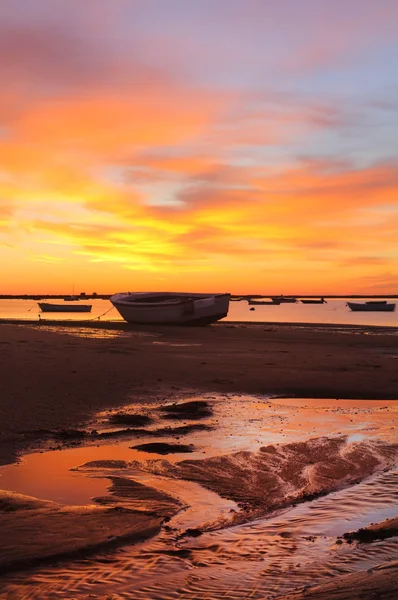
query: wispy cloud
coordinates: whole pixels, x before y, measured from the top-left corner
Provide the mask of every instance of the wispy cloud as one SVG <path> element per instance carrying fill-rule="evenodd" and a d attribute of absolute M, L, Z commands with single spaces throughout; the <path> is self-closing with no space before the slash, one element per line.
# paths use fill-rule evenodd
<path fill-rule="evenodd" d="M 394 286 L 398 275 L 397 220 L 398 165 L 393 147 L 398 123 L 398 77 L 386 68 L 386 58 L 398 57 L 395 26 L 398 8 L 393 0 L 315 3 L 310 0 L 271 2 L 224 0 L 196 4 L 173 0 L 166 5 L 159 0 L 137 3 L 124 0 L 87 2 L 52 0 L 17 1 L 0 7 L 0 74 L 4 83 L 0 92 L 0 254 L 17 262 L 21 273 L 41 261 L 34 284 L 38 290 L 53 268 L 55 286 L 60 284 L 56 265 L 63 264 L 67 275 L 86 264 L 85 275 L 97 283 L 100 272 L 115 286 L 123 288 L 133 272 L 138 287 L 170 285 L 203 289 L 213 282 L 237 292 L 266 288 L 315 290 L 323 285 L 337 292 L 351 280 L 357 292 Z"/>

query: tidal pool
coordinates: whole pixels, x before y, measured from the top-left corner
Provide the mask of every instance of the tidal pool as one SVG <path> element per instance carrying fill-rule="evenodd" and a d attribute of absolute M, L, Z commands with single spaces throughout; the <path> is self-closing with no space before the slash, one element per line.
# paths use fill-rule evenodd
<path fill-rule="evenodd" d="M 135 450 L 129 446 L 148 441 L 147 437 L 137 437 L 117 443 L 104 443 L 25 455 L 18 464 L 0 468 L 0 487 L 62 504 L 86 504 L 95 502 L 93 498 L 106 495 L 113 476 L 130 478 L 153 487 L 181 500 L 185 507 L 167 522 L 159 535 L 145 542 L 98 554 L 93 558 L 34 569 L 6 576 L 3 580 L 6 597 L 30 600 L 52 598 L 102 598 L 167 599 L 183 597 L 187 599 L 252 598 L 271 598 L 304 585 L 319 583 L 337 575 L 363 570 L 393 559 L 398 552 L 398 538 L 392 538 L 366 545 L 338 543 L 337 538 L 346 532 L 397 515 L 398 470 L 393 467 L 378 472 L 358 483 L 317 498 L 238 524 L 233 521 L 240 509 L 233 500 L 223 497 L 199 483 L 166 476 L 153 471 L 153 465 L 177 465 L 181 460 L 201 461 L 238 452 L 255 453 L 265 446 L 307 441 L 312 438 L 346 436 L 348 445 L 363 444 L 377 440 L 390 443 L 397 441 L 396 424 L 398 405 L 396 401 L 327 400 L 290 398 L 286 399 L 263 396 L 205 394 L 207 395 L 183 397 L 185 400 L 206 399 L 214 413 L 203 421 L 214 429 L 194 432 L 179 437 L 182 444 L 194 444 L 195 452 L 163 456 Z M 153 420 L 149 430 L 165 423 L 156 404 L 131 404 L 123 410 L 148 413 Z M 125 460 L 123 468 L 82 467 L 86 462 Z M 97 425 L 105 428 L 109 412 L 97 416 Z M 186 535 L 187 528 L 195 528 L 202 534 L 197 537 Z M 171 441 L 167 435 L 155 441 Z"/>

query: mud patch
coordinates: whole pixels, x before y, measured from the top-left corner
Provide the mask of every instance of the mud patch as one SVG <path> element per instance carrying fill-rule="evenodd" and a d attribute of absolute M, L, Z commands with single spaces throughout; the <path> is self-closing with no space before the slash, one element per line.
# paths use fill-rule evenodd
<path fill-rule="evenodd" d="M 122 413 L 117 413 L 110 416 L 109 419 L 109 424 L 123 425 L 135 427 L 140 427 L 148 425 L 152 423 L 152 419 L 147 415 L 136 414 Z"/>
<path fill-rule="evenodd" d="M 398 517 L 388 519 L 378 524 L 373 524 L 368 527 L 358 529 L 357 531 L 345 533 L 342 538 L 347 541 L 357 541 L 361 543 L 370 543 L 378 540 L 389 539 L 387 538 L 398 536 Z"/>
<path fill-rule="evenodd" d="M 26 431 L 21 431 L 19 434 L 30 440 L 33 446 L 37 445 L 39 441 L 45 448 L 54 450 L 54 443 L 65 448 L 82 444 L 89 445 L 96 444 L 110 440 L 115 441 L 123 440 L 130 438 L 155 437 L 176 437 L 202 431 L 210 431 L 215 428 L 211 425 L 197 423 L 193 423 L 175 427 L 167 426 L 154 429 L 148 429 L 133 427 L 129 427 L 124 429 L 94 430 L 90 431 L 73 429 L 67 429 L 58 431 L 45 429 Z"/>
<path fill-rule="evenodd" d="M 180 403 L 164 406 L 159 409 L 162 414 L 162 418 L 167 419 L 195 420 L 205 418 L 213 415 L 213 411 L 207 401 L 190 401 L 188 402 Z"/>
<path fill-rule="evenodd" d="M 163 442 L 154 442 L 152 443 L 145 443 L 130 447 L 134 449 L 152 453 L 165 455 L 173 453 L 193 453 L 196 449 L 193 445 L 179 444 L 171 444 Z"/>

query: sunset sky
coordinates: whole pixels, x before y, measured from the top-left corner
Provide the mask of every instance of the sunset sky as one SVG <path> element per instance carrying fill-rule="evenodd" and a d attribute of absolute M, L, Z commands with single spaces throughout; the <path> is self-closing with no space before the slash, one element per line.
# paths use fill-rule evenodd
<path fill-rule="evenodd" d="M 0 294 L 84 292 L 110 293 L 127 290 L 229 291 L 233 293 L 370 294 L 398 294 L 398 0 L 102 0 L 14 0 L 0 3 Z"/>

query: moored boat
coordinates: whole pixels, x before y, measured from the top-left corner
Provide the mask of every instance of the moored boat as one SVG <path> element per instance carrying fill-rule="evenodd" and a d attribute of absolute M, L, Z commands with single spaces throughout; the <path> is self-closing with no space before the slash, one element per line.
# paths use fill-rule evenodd
<path fill-rule="evenodd" d="M 127 292 L 115 294 L 109 299 L 123 318 L 130 323 L 184 325 L 206 325 L 224 318 L 228 313 L 230 298 L 230 293 L 215 294 L 157 292 Z"/>
<path fill-rule="evenodd" d="M 395 311 L 395 303 L 379 302 L 373 303 L 364 302 L 366 303 L 361 303 L 347 302 L 348 307 L 353 311 L 370 311 L 387 312 L 391 312 Z"/>
<path fill-rule="evenodd" d="M 327 303 L 327 302 L 323 297 L 319 299 L 301 299 L 300 302 L 304 304 L 320 304 Z"/>
<path fill-rule="evenodd" d="M 277 300 L 273 301 L 251 300 L 248 300 L 248 304 L 251 305 L 271 305 L 275 306 L 280 304 L 281 303 Z"/>
<path fill-rule="evenodd" d="M 289 297 L 281 295 L 282 296 L 271 297 L 271 299 L 275 304 L 284 303 L 295 303 L 297 302 L 297 298 L 293 297 Z"/>
<path fill-rule="evenodd" d="M 61 304 L 47 303 L 39 302 L 38 304 L 42 312 L 90 312 L 92 308 L 92 305 L 80 304 L 82 303 L 71 305 L 65 304 Z"/>

